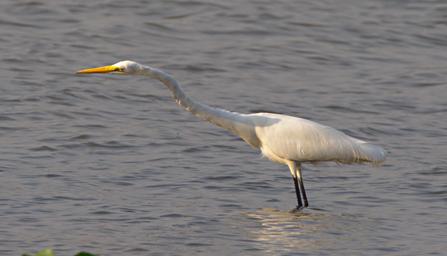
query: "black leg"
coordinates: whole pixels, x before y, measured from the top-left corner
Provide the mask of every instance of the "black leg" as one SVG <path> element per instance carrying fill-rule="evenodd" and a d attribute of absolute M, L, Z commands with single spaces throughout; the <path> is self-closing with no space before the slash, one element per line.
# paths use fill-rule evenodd
<path fill-rule="evenodd" d="M 302 193 L 304 203 L 304 207 L 308 207 L 309 204 L 308 203 L 307 197 L 304 186 L 302 176 L 300 180 L 299 178 L 299 182 Z"/>
<path fill-rule="evenodd" d="M 304 207 L 308 207 L 309 204 L 308 203 L 307 197 L 304 186 L 303 178 L 301 172 L 301 164 L 297 164 L 297 179 L 299 180 L 300 190 L 301 190 L 304 202 Z"/>
<path fill-rule="evenodd" d="M 289 161 L 288 164 L 290 171 L 291 174 L 294 181 L 296 195 L 298 204 L 297 209 L 299 210 L 303 208 L 303 202 L 301 196 L 301 191 L 303 192 L 304 206 L 305 207 L 309 206 L 308 205 L 307 197 L 305 192 L 301 174 L 301 164 L 298 162 L 293 161 Z"/>
<path fill-rule="evenodd" d="M 300 189 L 298 183 L 297 177 L 293 177 L 295 188 L 297 199 L 298 204 L 297 209 L 301 209 L 303 206 L 303 205 L 300 193 Z"/>

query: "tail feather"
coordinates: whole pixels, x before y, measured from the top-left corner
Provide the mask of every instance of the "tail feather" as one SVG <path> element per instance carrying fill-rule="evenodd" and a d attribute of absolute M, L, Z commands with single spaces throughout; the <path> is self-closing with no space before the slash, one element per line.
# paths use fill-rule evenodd
<path fill-rule="evenodd" d="M 370 162 L 374 164 L 379 164 L 383 162 L 386 158 L 386 152 L 382 147 L 372 144 L 365 142 L 361 144 L 360 145 L 360 146 L 362 154 L 362 160 L 368 162 Z"/>

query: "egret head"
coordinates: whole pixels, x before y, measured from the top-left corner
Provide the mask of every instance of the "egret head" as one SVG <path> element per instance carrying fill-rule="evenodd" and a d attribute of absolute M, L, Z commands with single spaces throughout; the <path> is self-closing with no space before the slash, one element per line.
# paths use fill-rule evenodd
<path fill-rule="evenodd" d="M 83 74 L 102 73 L 106 73 L 130 75 L 135 75 L 140 74 L 143 70 L 143 66 L 140 64 L 133 61 L 125 60 L 126 61 L 121 61 L 116 63 L 112 65 L 93 68 L 84 69 L 76 72 L 79 74 Z"/>

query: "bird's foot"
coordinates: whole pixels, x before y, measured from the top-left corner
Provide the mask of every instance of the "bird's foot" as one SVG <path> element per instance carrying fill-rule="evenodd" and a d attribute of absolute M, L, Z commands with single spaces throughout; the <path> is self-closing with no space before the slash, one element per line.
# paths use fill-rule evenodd
<path fill-rule="evenodd" d="M 297 205 L 299 206 L 296 206 L 295 210 L 297 211 L 301 211 L 304 210 L 305 207 L 301 206 Z"/>
<path fill-rule="evenodd" d="M 297 214 L 299 215 L 304 214 L 304 208 L 305 207 L 301 206 L 302 207 L 298 206 L 294 208 L 289 211 L 289 212 L 293 214 Z"/>

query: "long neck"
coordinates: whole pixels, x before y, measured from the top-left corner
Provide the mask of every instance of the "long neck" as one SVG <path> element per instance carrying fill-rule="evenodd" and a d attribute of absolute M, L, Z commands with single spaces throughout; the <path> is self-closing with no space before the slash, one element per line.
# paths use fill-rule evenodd
<path fill-rule="evenodd" d="M 216 108 L 214 108 L 196 101 L 187 96 L 178 83 L 174 78 L 163 71 L 152 67 L 145 66 L 143 74 L 147 76 L 161 81 L 172 93 L 173 97 L 178 105 L 182 106 L 183 108 L 199 118 L 205 120 L 230 131 L 235 134 L 241 136 L 244 140 L 243 135 L 244 131 L 240 131 L 242 127 L 249 125 L 247 122 L 247 118 L 244 117 L 245 115 Z"/>

